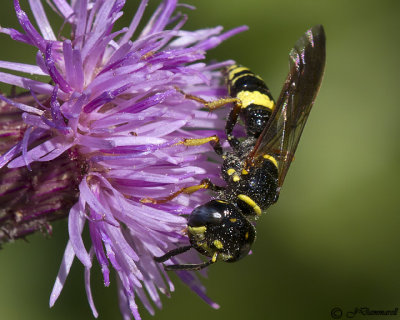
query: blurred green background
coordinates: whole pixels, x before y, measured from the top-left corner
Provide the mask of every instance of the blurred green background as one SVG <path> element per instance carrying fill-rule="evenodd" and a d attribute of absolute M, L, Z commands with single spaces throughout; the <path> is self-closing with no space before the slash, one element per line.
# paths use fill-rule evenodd
<path fill-rule="evenodd" d="M 245 23 L 251 29 L 227 41 L 210 53 L 209 59 L 234 59 L 261 74 L 277 98 L 288 69 L 288 53 L 295 41 L 312 25 L 322 23 L 327 35 L 327 62 L 325 76 L 320 93 L 310 117 L 279 201 L 260 220 L 257 227 L 258 237 L 251 256 L 235 264 L 219 263 L 209 269 L 209 277 L 205 282 L 210 296 L 221 305 L 220 311 L 213 310 L 187 288 L 175 280 L 176 290 L 170 299 L 163 297 L 163 309 L 156 312 L 156 319 L 331 319 L 331 309 L 337 306 L 346 312 L 358 307 L 385 310 L 400 307 L 400 259 L 398 249 L 400 242 L 400 218 L 398 204 L 400 151 L 399 146 L 399 58 L 400 2 L 396 0 L 366 1 L 330 0 L 313 1 L 277 0 L 264 1 L 255 0 L 186 0 L 197 7 L 197 11 L 189 12 L 190 18 L 186 28 L 193 29 L 222 25 L 228 29 Z M 49 297 L 62 257 L 67 238 L 66 222 L 55 224 L 54 236 L 50 240 L 39 234 L 4 247 L 0 254 L 0 319 L 92 319 L 85 295 L 82 266 L 76 261 L 63 292 L 53 309 L 48 308 Z M 92 287 L 101 319 L 120 319 L 115 284 L 105 290 L 98 272 L 93 273 Z M 33 52 L 24 46 L 13 43 L 3 35 L 1 40 L 0 60 L 34 62 Z M 1 26 L 17 26 L 11 0 L 1 1 L 0 22 Z M 138 1 L 127 0 L 126 19 L 131 17 Z M 365 316 L 358 314 L 355 318 L 396 319 L 400 316 Z M 142 319 L 153 319 L 143 308 Z M 158 1 L 151 1 L 149 12 Z"/>

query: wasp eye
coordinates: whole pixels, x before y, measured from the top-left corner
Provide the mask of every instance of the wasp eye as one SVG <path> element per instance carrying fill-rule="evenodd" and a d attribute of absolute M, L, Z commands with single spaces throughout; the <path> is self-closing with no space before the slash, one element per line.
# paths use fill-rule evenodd
<path fill-rule="evenodd" d="M 225 209 L 225 203 L 217 200 L 213 200 L 203 205 L 202 205 L 194 209 L 192 213 L 189 218 L 188 223 L 189 226 L 196 227 L 203 226 L 207 224 L 220 224 L 223 218 Z"/>

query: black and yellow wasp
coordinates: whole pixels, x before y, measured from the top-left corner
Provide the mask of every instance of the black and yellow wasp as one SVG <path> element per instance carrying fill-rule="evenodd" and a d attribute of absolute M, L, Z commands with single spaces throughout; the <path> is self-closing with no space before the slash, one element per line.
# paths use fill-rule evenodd
<path fill-rule="evenodd" d="M 211 258 L 206 262 L 198 264 L 174 264 L 165 266 L 165 270 L 199 270 L 217 261 L 235 262 L 248 254 L 256 236 L 255 228 L 252 221 L 277 200 L 283 183 L 297 147 L 300 137 L 320 86 L 324 70 L 325 60 L 325 36 L 323 26 L 317 25 L 306 32 L 296 43 L 289 55 L 290 70 L 276 104 L 263 80 L 245 67 L 234 65 L 226 70 L 226 74 L 229 98 L 208 102 L 198 97 L 183 93 L 186 97 L 200 102 L 210 109 L 215 109 L 232 102 L 233 107 L 228 117 L 225 129 L 231 150 L 224 152 L 216 136 L 202 139 L 186 139 L 181 143 L 188 146 L 211 142 L 217 154 L 221 155 L 223 159 L 221 174 L 226 183 L 226 187 L 217 186 L 205 179 L 200 185 L 182 189 L 162 201 L 150 200 L 155 203 L 170 200 L 180 193 L 191 193 L 200 189 L 209 189 L 216 192 L 215 199 L 197 207 L 188 218 L 187 232 L 190 240 L 190 245 L 171 250 L 163 256 L 154 258 L 158 262 L 164 262 L 192 248 Z M 245 138 L 236 138 L 232 132 L 239 116 L 242 119 L 246 133 Z"/>

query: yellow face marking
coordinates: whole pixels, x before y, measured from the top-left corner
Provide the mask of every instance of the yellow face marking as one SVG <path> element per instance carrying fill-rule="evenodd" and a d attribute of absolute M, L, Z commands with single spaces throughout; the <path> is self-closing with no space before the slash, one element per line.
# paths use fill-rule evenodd
<path fill-rule="evenodd" d="M 230 176 L 236 172 L 235 170 L 231 168 L 232 169 L 228 169 L 227 172 L 227 174 Z"/>
<path fill-rule="evenodd" d="M 230 220 L 229 218 L 230 222 L 234 223 L 238 220 L 235 218 L 230 218 Z"/>
<path fill-rule="evenodd" d="M 197 244 L 207 252 L 211 254 L 212 250 L 211 252 L 211 248 L 209 248 L 206 242 L 202 243 L 199 243 Z"/>
<path fill-rule="evenodd" d="M 215 252 L 213 255 L 211 260 L 213 261 L 211 262 L 216 262 L 217 261 L 218 253 L 219 252 Z"/>
<path fill-rule="evenodd" d="M 243 71 L 249 71 L 249 69 L 245 67 L 239 67 L 235 66 L 235 68 L 229 68 L 228 70 L 229 74 L 228 72 L 228 78 L 230 82 L 231 80 L 235 78 L 235 74 L 236 74 Z"/>
<path fill-rule="evenodd" d="M 260 216 L 262 212 L 260 207 L 258 206 L 256 202 L 255 202 L 249 197 L 243 194 L 239 194 L 238 197 L 239 199 L 243 201 L 251 207 L 252 207 L 255 213 L 259 216 Z"/>
<path fill-rule="evenodd" d="M 223 249 L 223 245 L 221 241 L 217 240 L 214 240 L 213 242 L 214 246 L 218 249 Z"/>
<path fill-rule="evenodd" d="M 248 240 L 249 236 L 249 234 L 247 231 L 245 234 L 245 240 Z"/>
<path fill-rule="evenodd" d="M 272 162 L 276 167 L 277 168 L 278 168 L 278 164 L 276 160 L 273 156 L 266 154 L 262 156 L 264 157 L 263 158 L 268 160 Z"/>
<path fill-rule="evenodd" d="M 225 203 L 223 204 L 227 203 L 228 203 L 228 202 L 220 200 L 215 200 L 220 203 Z"/>
<path fill-rule="evenodd" d="M 194 235 L 199 235 L 204 234 L 206 230 L 206 226 L 194 227 L 188 226 L 188 229 L 189 233 L 193 234 Z"/>
<path fill-rule="evenodd" d="M 262 93 L 258 91 L 241 91 L 237 94 L 237 98 L 241 100 L 242 104 L 242 108 L 246 108 L 247 107 L 251 104 L 255 104 L 260 105 L 271 110 L 273 110 L 275 104 L 274 103 L 267 95 Z"/>
<path fill-rule="evenodd" d="M 240 181 L 240 177 L 236 174 L 234 175 L 232 180 L 235 182 L 236 182 Z"/>
<path fill-rule="evenodd" d="M 218 255 L 219 259 L 219 260 L 226 261 L 230 260 L 234 257 L 233 256 L 225 253 L 221 253 Z"/>
<path fill-rule="evenodd" d="M 243 175 L 247 175 L 248 173 L 248 171 L 244 169 L 242 169 L 242 173 Z"/>
<path fill-rule="evenodd" d="M 197 241 L 201 241 L 205 239 L 206 226 L 196 227 L 194 227 L 188 226 L 188 233 L 190 233 L 196 240 Z"/>

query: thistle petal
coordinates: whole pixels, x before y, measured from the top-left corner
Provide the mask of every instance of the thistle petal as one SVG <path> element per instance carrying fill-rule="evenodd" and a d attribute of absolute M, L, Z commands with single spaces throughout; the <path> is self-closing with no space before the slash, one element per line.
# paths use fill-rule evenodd
<path fill-rule="evenodd" d="M 69 238 L 59 272 L 50 297 L 50 306 L 54 305 L 61 292 L 75 256 L 85 266 L 85 289 L 94 317 L 98 316 L 90 286 L 90 275 L 93 258 L 97 259 L 102 271 L 105 286 L 110 286 L 110 270 L 116 271 L 121 311 L 124 318 L 141 319 L 135 298 L 139 298 L 150 314 L 154 314 L 154 307 L 162 308 L 160 293 L 169 296 L 174 287 L 163 267 L 154 261 L 154 256 L 160 256 L 175 247 L 189 245 L 185 231 L 188 222 L 182 215 L 190 214 L 195 207 L 211 198 L 206 192 L 189 195 L 183 193 L 167 203 L 144 204 L 142 198 L 164 198 L 184 187 L 199 184 L 204 177 L 220 182 L 218 163 L 208 161 L 208 157 L 215 157 L 209 145 L 188 147 L 178 144 L 185 138 L 200 138 L 223 133 L 225 109 L 211 114 L 203 109 L 203 105 L 188 99 L 180 91 L 196 94 L 210 100 L 226 95 L 226 90 L 221 85 L 221 73 L 218 69 L 233 63 L 229 61 L 208 64 L 203 61 L 208 50 L 247 28 L 242 26 L 223 33 L 223 27 L 207 28 L 195 31 L 182 30 L 188 15 L 176 12 L 177 0 L 163 0 L 143 28 L 138 31 L 148 0 L 142 0 L 128 27 L 113 31 L 115 23 L 122 15 L 125 0 L 76 0 L 69 2 L 62 0 L 47 0 L 48 5 L 55 10 L 72 32 L 71 36 L 56 36 L 40 0 L 28 0 L 34 20 L 29 18 L 18 0 L 14 0 L 15 13 L 23 31 L 0 27 L 0 32 L 37 48 L 36 61 L 37 65 L 0 61 L 0 68 L 22 72 L 27 76 L 19 76 L 0 71 L 0 82 L 27 89 L 29 98 L 1 96 L 0 116 L 12 108 L 20 120 L 9 127 L 0 120 L 0 138 L 6 137 L 5 143 L 0 139 L 0 167 L 5 178 L 2 186 L 9 211 L 23 212 L 28 217 L 41 217 L 36 223 L 26 226 L 13 222 L 21 232 L 15 232 L 15 237 L 26 235 L 48 225 L 48 221 L 68 216 Z M 182 271 L 176 273 L 184 283 L 215 309 L 219 306 L 209 299 L 196 274 Z M 174 263 L 197 263 L 201 261 L 196 251 L 172 258 Z M 25 181 L 27 170 L 40 184 L 28 189 Z M 85 243 L 82 235 L 86 224 L 91 242 Z M 31 79 L 29 75 L 48 76 L 43 82 Z M 21 191 L 25 201 L 18 202 L 12 196 Z M 31 202 L 34 206 L 20 208 L 21 204 Z M 181 9 L 193 10 L 191 6 L 180 5 Z"/>

